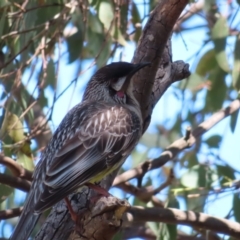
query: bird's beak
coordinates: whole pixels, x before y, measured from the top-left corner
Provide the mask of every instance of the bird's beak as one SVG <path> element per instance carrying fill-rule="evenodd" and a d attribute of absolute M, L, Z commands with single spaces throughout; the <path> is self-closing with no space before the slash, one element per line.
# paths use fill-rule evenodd
<path fill-rule="evenodd" d="M 130 73 L 128 76 L 130 75 L 131 77 L 137 72 L 141 69 L 145 67 L 145 66 L 149 66 L 152 64 L 149 62 L 145 62 L 141 63 L 135 64 L 134 68 Z"/>
<path fill-rule="evenodd" d="M 128 74 L 126 78 L 125 83 L 124 83 L 122 88 L 126 91 L 130 83 L 131 79 L 135 73 L 136 73 L 141 69 L 147 66 L 149 66 L 152 64 L 149 62 L 145 62 L 136 64 L 135 65 L 132 71 Z"/>

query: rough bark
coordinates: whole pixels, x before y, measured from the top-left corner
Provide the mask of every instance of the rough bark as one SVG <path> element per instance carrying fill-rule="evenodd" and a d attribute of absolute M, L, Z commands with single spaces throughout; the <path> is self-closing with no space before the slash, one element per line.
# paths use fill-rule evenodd
<path fill-rule="evenodd" d="M 171 58 L 171 54 L 170 43 L 166 44 L 170 36 L 175 23 L 184 8 L 188 2 L 187 0 L 161 0 L 152 13 L 144 29 L 133 58 L 133 62 L 152 62 L 151 69 L 141 71 L 134 77 L 135 95 L 141 106 L 144 123 L 144 132 L 150 122 L 152 110 L 157 102 L 165 91 L 171 84 L 171 83 L 189 76 L 188 65 L 181 62 L 183 61 L 172 63 Z M 89 206 L 88 198 L 95 194 L 91 191 L 85 189 L 78 193 L 72 194 L 69 198 L 75 212 L 81 214 L 80 221 L 87 218 L 91 221 L 92 225 L 79 224 L 76 230 L 63 200 L 55 205 L 41 229 L 35 237 L 36 240 L 51 239 L 86 239 L 82 236 L 86 233 L 86 227 L 91 229 L 93 233 L 100 232 L 101 225 L 96 223 L 94 219 L 96 217 L 94 213 L 96 208 Z M 115 214 L 113 210 L 112 215 L 107 214 L 107 221 L 104 227 L 104 232 L 116 233 L 119 229 L 118 220 L 112 225 Z M 106 189 L 110 188 L 117 173 L 116 171 L 101 181 L 101 185 Z M 99 235 L 95 235 L 87 238 L 88 239 L 111 239 L 111 236 L 105 236 L 103 238 Z"/>

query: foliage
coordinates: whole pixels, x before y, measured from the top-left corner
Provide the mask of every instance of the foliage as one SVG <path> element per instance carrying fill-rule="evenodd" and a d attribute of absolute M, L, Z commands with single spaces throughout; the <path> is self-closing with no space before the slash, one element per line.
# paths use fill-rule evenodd
<path fill-rule="evenodd" d="M 14 159 L 31 171 L 34 167 L 33 160 L 37 157 L 42 146 L 36 139 L 37 134 L 42 134 L 46 123 L 50 124 L 53 119 L 53 110 L 58 100 L 67 94 L 71 95 L 70 86 L 77 86 L 77 80 L 81 79 L 85 72 L 94 66 L 100 67 L 113 60 L 121 60 L 126 47 L 129 43 L 137 44 L 142 30 L 142 24 L 156 4 L 155 0 L 145 1 L 120 1 L 100 0 L 78 1 L 56 0 L 38 0 L 28 1 L 25 6 L 23 1 L 1 0 L 0 5 L 0 70 L 1 88 L 0 99 L 2 106 L 0 119 L 1 125 L 1 148 L 5 155 Z M 181 110 L 174 108 L 174 114 L 170 122 L 166 112 L 172 109 L 166 109 L 159 113 L 157 122 L 154 126 L 154 131 L 149 131 L 144 135 L 136 149 L 126 164 L 127 168 L 134 167 L 149 157 L 158 157 L 161 151 L 184 134 L 185 128 L 188 124 L 194 129 L 203 121 L 237 97 L 240 89 L 240 27 L 239 1 L 224 1 L 228 12 L 227 18 L 218 1 L 205 1 L 200 11 L 183 20 L 179 24 L 179 28 L 174 30 L 176 35 L 182 34 L 184 40 L 187 30 L 194 34 L 200 26 L 205 34 L 204 44 L 197 46 L 191 59 L 182 59 L 193 63 L 192 74 L 189 78 L 174 85 L 166 96 L 173 99 L 172 102 L 182 106 Z M 203 212 L 209 207 L 209 201 L 219 202 L 227 191 L 232 197 L 232 202 L 225 208 L 233 214 L 221 217 L 227 217 L 232 216 L 236 221 L 240 221 L 239 209 L 238 174 L 237 158 L 232 160 L 222 156 L 223 149 L 230 148 L 224 151 L 231 152 L 231 146 L 234 142 L 226 144 L 225 137 L 231 131 L 233 135 L 239 128 L 237 112 L 230 117 L 230 121 L 226 121 L 226 131 L 213 132 L 202 138 L 190 149 L 181 153 L 171 166 L 176 173 L 176 181 L 162 192 L 155 195 L 167 206 L 177 208 L 193 210 Z M 179 229 L 174 226 L 162 223 L 150 223 L 146 225 L 159 239 L 175 239 Z M 17 198 L 20 193 L 5 185 L 0 183 L 0 195 L 1 209 L 12 208 L 22 203 L 12 200 Z M 151 186 L 158 187 L 168 177 L 169 165 L 154 172 L 147 173 L 143 180 L 143 187 Z M 63 80 L 60 74 L 60 69 L 68 66 L 76 63 L 76 73 L 73 79 L 64 77 L 68 84 L 59 92 L 59 86 Z M 1 223 L 2 230 L 0 234 L 7 238 L 10 232 L 3 230 L 17 222 L 10 219 Z M 150 202 L 144 202 L 135 197 L 132 202 L 136 205 L 149 206 Z M 194 235 L 203 233 L 193 228 L 186 233 Z M 2 165 L 1 173 L 12 174 Z M 121 239 L 122 233 L 114 239 Z M 67 64 L 62 61 L 67 56 Z M 166 118 L 159 117 L 165 114 Z M 198 26 L 198 22 L 204 25 Z"/>

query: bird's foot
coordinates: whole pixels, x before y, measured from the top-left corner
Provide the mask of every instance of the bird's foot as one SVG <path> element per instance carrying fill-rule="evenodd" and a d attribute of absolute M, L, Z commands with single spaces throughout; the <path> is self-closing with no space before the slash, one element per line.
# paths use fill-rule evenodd
<path fill-rule="evenodd" d="M 64 198 L 65 201 L 70 214 L 72 219 L 76 224 L 78 217 L 78 216 L 74 211 L 68 198 L 67 196 L 66 198 Z"/>
<path fill-rule="evenodd" d="M 112 195 L 105 189 L 98 185 L 90 183 L 86 183 L 85 185 L 90 188 L 97 192 L 99 194 L 98 196 L 94 196 L 89 199 L 92 204 L 94 204 L 103 196 L 108 197 Z"/>
<path fill-rule="evenodd" d="M 105 189 L 100 186 L 90 183 L 86 183 L 85 185 L 89 188 L 93 189 L 94 190 L 101 195 L 107 197 L 111 196 L 111 194 Z"/>

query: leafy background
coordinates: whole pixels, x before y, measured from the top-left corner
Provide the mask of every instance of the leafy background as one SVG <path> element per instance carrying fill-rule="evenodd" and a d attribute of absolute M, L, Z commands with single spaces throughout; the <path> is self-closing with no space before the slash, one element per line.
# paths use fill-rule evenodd
<path fill-rule="evenodd" d="M 96 69 L 113 61 L 130 61 L 144 25 L 157 1 L 122 1 L 94 0 L 84 1 L 43 0 L 21 1 L 1 0 L 0 5 L 0 90 L 1 151 L 32 171 L 45 143 L 37 137 L 46 130 L 46 138 L 50 135 L 49 130 L 54 131 L 67 111 L 80 100 L 87 81 Z M 185 134 L 187 126 L 194 128 L 221 108 L 226 106 L 237 97 L 240 86 L 240 1 L 212 0 L 197 2 L 199 9 L 194 11 L 193 5 L 189 6 L 175 27 L 172 39 L 173 60 L 183 60 L 190 63 L 192 74 L 189 78 L 171 86 L 156 107 L 152 117 L 152 123 L 135 150 L 124 165 L 122 171 L 136 166 L 148 158 L 156 158 L 170 144 Z M 240 221 L 239 170 L 239 162 L 240 158 L 239 143 L 240 126 L 237 112 L 212 129 L 191 148 L 183 152 L 173 161 L 162 168 L 146 173 L 142 185 L 157 188 L 168 179 L 172 167 L 176 180 L 155 195 L 159 201 L 166 206 L 203 212 Z M 198 229 L 147 222 L 147 226 L 158 239 L 175 239 L 180 230 L 192 235 L 205 235 Z M 26 194 L 1 183 L 0 188 L 1 210 L 22 206 Z M 114 187 L 111 192 L 117 196 L 129 199 L 130 203 L 135 205 L 150 206 L 152 201 L 145 202 Z M 17 217 L 0 222 L 0 237 L 8 237 L 17 221 Z M 0 173 L 8 176 L 12 174 L 6 167 L 0 165 Z M 120 240 L 123 233 L 115 237 Z M 137 181 L 133 180 L 129 182 L 136 185 Z M 226 235 L 219 239 L 229 239 Z"/>

